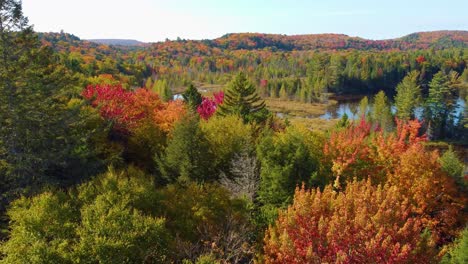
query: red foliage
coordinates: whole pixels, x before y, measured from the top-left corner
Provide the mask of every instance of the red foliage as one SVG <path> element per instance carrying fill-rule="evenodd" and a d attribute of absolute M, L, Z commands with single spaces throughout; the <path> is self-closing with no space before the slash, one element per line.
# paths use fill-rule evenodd
<path fill-rule="evenodd" d="M 421 55 L 416 58 L 416 62 L 419 64 L 421 64 L 426 61 L 425 57 Z"/>
<path fill-rule="evenodd" d="M 205 97 L 203 97 L 202 103 L 197 107 L 197 111 L 199 114 L 203 119 L 207 120 L 216 112 L 217 108 L 218 105 L 223 103 L 224 99 L 224 92 L 220 91 L 221 92 L 215 93 L 213 94 L 214 98 L 212 99 Z"/>
<path fill-rule="evenodd" d="M 411 207 L 406 197 L 400 193 L 398 189 L 389 185 L 381 186 L 373 186 L 370 181 L 354 181 L 349 183 L 343 192 L 337 194 L 329 184 L 321 193 L 320 189 L 308 191 L 303 188 L 296 190 L 293 204 L 285 211 L 281 213 L 275 224 L 267 230 L 264 241 L 265 263 L 429 263 L 434 259 L 435 252 L 432 245 L 421 236 L 423 226 L 420 219 L 411 214 Z"/>
<path fill-rule="evenodd" d="M 146 89 L 140 88 L 133 91 L 124 90 L 121 85 L 89 85 L 82 93 L 83 97 L 91 102 L 92 106 L 98 108 L 102 117 L 113 122 L 116 130 L 123 132 L 131 132 L 145 124 L 151 124 L 156 126 L 167 132 L 170 130 L 174 122 L 178 120 L 185 112 L 185 108 L 181 102 L 173 101 L 166 103 L 161 100 L 157 94 Z"/>

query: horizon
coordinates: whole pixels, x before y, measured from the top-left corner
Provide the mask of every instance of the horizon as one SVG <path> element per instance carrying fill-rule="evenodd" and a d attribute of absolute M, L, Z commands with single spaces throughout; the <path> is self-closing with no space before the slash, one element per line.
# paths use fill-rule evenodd
<path fill-rule="evenodd" d="M 278 0 L 268 1 L 264 0 L 254 1 L 241 0 L 234 3 L 228 3 L 211 0 L 193 1 L 189 0 L 165 1 L 136 0 L 131 3 L 121 0 L 111 1 L 107 0 L 99 1 L 84 0 L 80 2 L 64 3 L 68 1 L 52 0 L 35 1 L 31 0 L 23 0 L 23 11 L 37 32 L 58 32 L 63 31 L 77 36 L 83 39 L 120 39 L 137 40 L 143 42 L 159 42 L 167 39 L 174 40 L 178 38 L 196 40 L 218 38 L 229 33 L 252 33 L 290 35 L 321 34 L 340 34 L 372 40 L 379 40 L 399 38 L 412 33 L 444 30 L 455 31 L 468 31 L 468 21 L 463 10 L 468 9 L 468 3 L 461 0 L 451 0 L 441 5 L 435 1 L 413 1 L 409 3 L 399 0 L 388 3 L 378 3 L 368 0 L 355 1 L 351 3 L 341 0 L 333 0 L 326 3 L 310 3 L 299 0 L 294 0 L 287 4 Z"/>

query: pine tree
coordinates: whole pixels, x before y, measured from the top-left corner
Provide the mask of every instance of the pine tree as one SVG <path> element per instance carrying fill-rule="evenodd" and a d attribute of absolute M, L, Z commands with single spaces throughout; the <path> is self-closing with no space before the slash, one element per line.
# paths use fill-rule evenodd
<path fill-rule="evenodd" d="M 369 104 L 368 97 L 366 96 L 363 98 L 362 98 L 359 104 L 359 117 L 365 119 L 363 120 L 367 119 L 368 110 Z"/>
<path fill-rule="evenodd" d="M 72 110 L 64 91 L 69 93 L 75 90 L 74 81 L 64 67 L 56 64 L 54 60 L 54 55 L 50 48 L 42 47 L 40 42 L 26 18 L 22 15 L 21 1 L 12 0 L 0 1 L 0 194 L 0 212 L 4 204 L 3 199 L 8 200 L 27 189 L 31 191 L 36 190 L 45 184 L 61 184 L 80 180 L 84 175 L 83 171 L 89 169 L 88 173 L 93 173 L 91 168 L 84 168 L 81 163 L 87 158 L 89 148 L 86 144 L 90 137 L 89 130 L 80 128 L 83 121 L 78 117 L 79 106 Z"/>
<path fill-rule="evenodd" d="M 447 129 L 453 121 L 453 111 L 455 107 L 455 99 L 448 76 L 444 72 L 440 71 L 434 75 L 429 85 L 429 94 L 426 100 L 425 115 L 428 125 L 428 134 L 432 139 L 445 138 Z"/>
<path fill-rule="evenodd" d="M 390 130 L 392 126 L 392 115 L 389 103 L 387 97 L 383 91 L 381 91 L 375 95 L 374 100 L 372 115 L 372 121 L 377 124 L 379 125 L 379 127 L 386 131 Z"/>
<path fill-rule="evenodd" d="M 397 109 L 397 117 L 402 120 L 408 120 L 414 118 L 414 112 L 416 107 L 418 106 L 421 95 L 421 89 L 418 84 L 419 76 L 419 71 L 413 71 L 408 74 L 396 88 L 397 93 L 395 97 L 395 105 Z"/>
<path fill-rule="evenodd" d="M 191 83 L 184 93 L 182 95 L 187 105 L 194 111 L 196 111 L 197 107 L 202 103 L 202 97 L 195 86 Z"/>
<path fill-rule="evenodd" d="M 281 86 L 279 93 L 280 98 L 283 100 L 288 100 L 288 95 L 284 84 L 284 82 Z"/>
<path fill-rule="evenodd" d="M 268 116 L 268 112 L 265 107 L 265 103 L 258 95 L 256 91 L 255 86 L 250 83 L 245 75 L 241 71 L 232 81 L 225 92 L 224 102 L 219 107 L 218 113 L 223 116 L 230 115 L 237 115 L 241 116 L 245 123 L 250 121 L 261 122 L 265 121 Z"/>
<path fill-rule="evenodd" d="M 162 176 L 169 182 L 188 182 L 192 180 L 202 182 L 215 179 L 217 176 L 214 172 L 214 168 L 215 164 L 213 155 L 208 141 L 200 126 L 198 117 L 193 113 L 188 115 L 178 122 L 175 126 L 163 157 L 156 157 L 156 161 L 160 169 Z"/>

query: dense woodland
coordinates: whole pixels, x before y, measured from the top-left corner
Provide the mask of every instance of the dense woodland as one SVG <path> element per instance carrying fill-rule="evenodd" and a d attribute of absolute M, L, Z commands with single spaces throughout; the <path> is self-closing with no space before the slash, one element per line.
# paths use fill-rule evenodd
<path fill-rule="evenodd" d="M 449 31 L 415 33 L 399 39 L 374 41 L 334 34 L 290 36 L 261 34 L 229 34 L 214 40 L 180 40 L 130 46 L 110 46 L 82 40 L 67 33 L 35 33 L 22 12 L 20 0 L 0 1 L 0 263 L 364 263 L 468 263 L 467 199 L 468 181 L 464 161 L 468 137 L 468 110 L 456 112 L 457 100 L 468 95 L 468 31 Z M 277 117 L 264 102 L 273 97 L 286 104 L 298 101 L 306 104 L 327 102 L 331 95 L 365 95 L 358 108 L 359 119 L 351 120 L 345 115 L 326 131 Z M 217 87 L 206 94 L 200 87 Z"/>

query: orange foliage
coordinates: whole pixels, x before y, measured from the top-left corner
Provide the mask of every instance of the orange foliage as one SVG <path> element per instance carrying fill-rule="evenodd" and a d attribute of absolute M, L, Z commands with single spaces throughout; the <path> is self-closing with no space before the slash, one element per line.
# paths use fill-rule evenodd
<path fill-rule="evenodd" d="M 135 91 L 128 91 L 124 89 L 119 85 L 99 85 L 93 86 L 89 85 L 82 94 L 86 99 L 90 100 L 93 106 L 99 108 L 101 115 L 105 118 L 114 122 L 114 127 L 119 130 L 125 132 L 132 132 L 136 129 L 145 125 L 150 124 L 155 126 L 165 132 L 169 132 L 175 122 L 181 118 L 185 113 L 185 107 L 183 103 L 178 101 L 163 102 L 156 93 L 143 88 L 136 89 Z"/>
<path fill-rule="evenodd" d="M 416 120 L 407 122 L 396 120 L 397 126 L 396 132 L 388 134 L 382 131 L 370 132 L 370 124 L 363 121 L 358 125 L 334 132 L 325 144 L 324 152 L 325 156 L 324 160 L 330 159 L 332 163 L 332 173 L 336 176 L 335 187 L 340 188 L 339 184 L 356 177 L 360 179 L 370 179 L 374 184 L 387 183 L 399 189 L 402 194 L 408 197 L 412 213 L 420 218 L 422 222 L 431 232 L 433 241 L 442 244 L 452 239 L 458 227 L 463 226 L 463 215 L 462 211 L 465 200 L 458 192 L 452 179 L 442 171 L 439 162 L 439 155 L 436 151 L 428 152 L 422 143 L 426 141 L 426 136 L 419 136 L 420 122 Z"/>
<path fill-rule="evenodd" d="M 408 200 L 397 187 L 389 185 L 381 186 L 373 186 L 369 180 L 360 182 L 354 181 L 349 183 L 343 192 L 337 193 L 329 184 L 321 193 L 320 189 L 308 191 L 303 188 L 296 190 L 293 204 L 285 211 L 281 213 L 274 226 L 267 230 L 264 241 L 265 263 L 429 263 L 435 256 L 433 246 L 422 237 L 423 225 L 420 219 L 411 214 L 411 205 Z"/>

